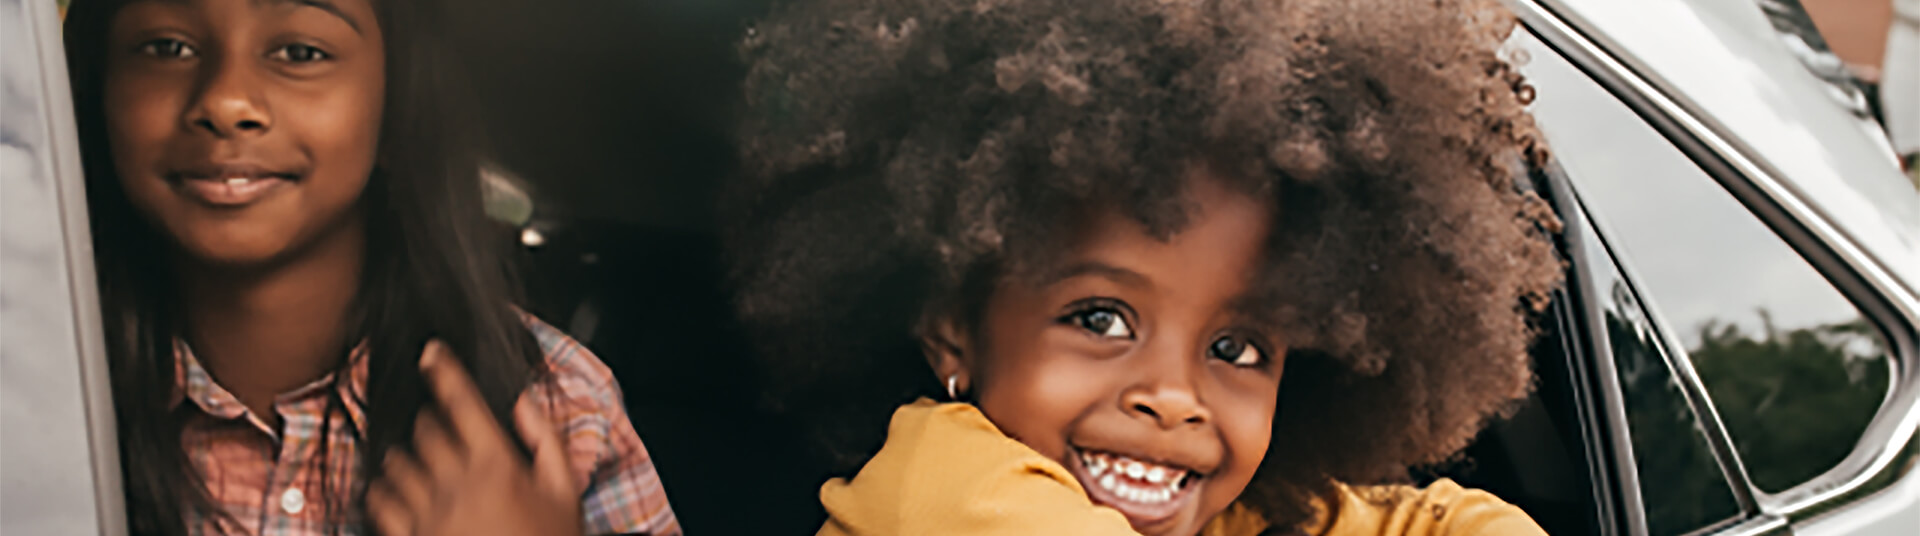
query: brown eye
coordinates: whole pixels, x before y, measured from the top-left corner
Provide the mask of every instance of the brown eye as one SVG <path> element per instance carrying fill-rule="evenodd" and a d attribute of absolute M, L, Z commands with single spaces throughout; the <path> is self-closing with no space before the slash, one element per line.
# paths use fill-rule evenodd
<path fill-rule="evenodd" d="M 1081 328 L 1104 337 L 1129 339 L 1133 337 L 1133 332 L 1122 314 L 1114 308 L 1102 306 L 1097 306 L 1072 313 L 1063 319 Z"/>
<path fill-rule="evenodd" d="M 1258 348 L 1237 337 L 1231 336 L 1224 336 L 1214 341 L 1209 348 L 1210 357 L 1227 361 L 1236 366 L 1254 366 L 1262 363 L 1262 355 Z"/>
<path fill-rule="evenodd" d="M 139 49 L 141 53 L 161 58 L 178 59 L 197 57 L 197 51 L 185 43 L 178 40 L 162 38 L 149 41 L 142 44 Z"/>
<path fill-rule="evenodd" d="M 272 55 L 275 59 L 296 63 L 303 63 L 326 60 L 332 56 L 317 48 L 302 44 L 290 44 L 276 49 Z"/>

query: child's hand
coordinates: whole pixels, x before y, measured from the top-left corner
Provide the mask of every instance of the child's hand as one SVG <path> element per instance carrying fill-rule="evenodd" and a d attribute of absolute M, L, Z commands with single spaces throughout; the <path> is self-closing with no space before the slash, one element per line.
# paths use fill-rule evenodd
<path fill-rule="evenodd" d="M 515 407 L 515 427 L 534 455 L 531 466 L 521 457 L 513 441 L 497 423 L 466 371 L 439 341 L 430 342 L 421 360 L 422 373 L 436 400 L 417 416 L 412 452 L 396 448 L 384 454 L 384 475 L 370 486 L 366 499 L 368 519 L 383 536 L 485 535 L 579 535 L 583 533 L 580 504 L 563 441 L 535 403 L 523 397 Z"/>

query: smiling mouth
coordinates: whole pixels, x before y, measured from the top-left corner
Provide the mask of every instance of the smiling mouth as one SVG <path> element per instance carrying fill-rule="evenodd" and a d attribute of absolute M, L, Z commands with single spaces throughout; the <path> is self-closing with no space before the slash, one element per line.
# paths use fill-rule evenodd
<path fill-rule="evenodd" d="M 1094 502 L 1114 508 L 1124 514 L 1136 528 L 1167 521 L 1177 514 L 1190 499 L 1198 481 L 1204 478 L 1196 471 L 1175 465 L 1150 461 L 1117 453 L 1074 448 L 1072 470 Z"/>
<path fill-rule="evenodd" d="M 180 192 L 201 203 L 217 207 L 240 207 L 253 204 L 273 193 L 280 187 L 297 180 L 294 174 L 268 172 L 257 170 L 221 170 L 213 173 L 184 173 L 174 175 L 171 181 Z"/>

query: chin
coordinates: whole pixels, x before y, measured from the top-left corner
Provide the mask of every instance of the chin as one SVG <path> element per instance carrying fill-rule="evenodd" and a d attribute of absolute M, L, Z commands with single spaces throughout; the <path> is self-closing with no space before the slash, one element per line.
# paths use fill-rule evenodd
<path fill-rule="evenodd" d="M 1182 524 L 1181 526 L 1175 527 L 1150 527 L 1132 526 L 1133 530 L 1139 533 L 1143 536 L 1194 536 L 1199 533 L 1201 527 L 1196 524 Z"/>
<path fill-rule="evenodd" d="M 293 241 L 284 237 L 267 236 L 263 233 L 198 232 L 182 234 L 179 245 L 188 259 L 197 264 L 230 268 L 247 268 L 273 264 L 294 249 Z"/>
<path fill-rule="evenodd" d="M 232 218 L 190 218 L 165 224 L 172 236 L 177 237 L 177 244 L 190 261 L 205 265 L 235 268 L 244 268 L 273 264 L 309 246 L 314 237 L 306 236 L 298 222 L 280 219 L 266 219 L 254 217 Z"/>
<path fill-rule="evenodd" d="M 197 264 L 213 267 L 236 269 L 256 268 L 274 264 L 282 258 L 280 254 L 286 248 L 249 244 L 217 243 L 197 246 L 188 244 L 184 249 L 190 260 Z"/>

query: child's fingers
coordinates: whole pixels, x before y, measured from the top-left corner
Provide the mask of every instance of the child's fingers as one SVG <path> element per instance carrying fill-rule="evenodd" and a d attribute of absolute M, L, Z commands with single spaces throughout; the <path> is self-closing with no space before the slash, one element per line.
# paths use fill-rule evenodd
<path fill-rule="evenodd" d="M 381 536 L 412 536 L 413 522 L 413 515 L 399 495 L 389 482 L 383 479 L 370 485 L 366 495 L 366 516 Z"/>
<path fill-rule="evenodd" d="M 564 495 L 571 495 L 578 492 L 573 481 L 572 467 L 564 440 L 533 396 L 521 396 L 515 407 L 515 426 L 522 440 L 531 450 L 536 482 L 550 491 Z"/>
<path fill-rule="evenodd" d="M 479 447 L 491 437 L 493 444 L 506 437 L 493 417 L 484 399 L 468 374 L 443 342 L 435 340 L 429 342 L 420 362 L 423 376 L 430 387 L 456 438 L 460 439 L 467 448 Z"/>
<path fill-rule="evenodd" d="M 465 471 L 466 454 L 441 414 L 432 408 L 420 410 L 416 417 L 412 449 L 422 463 L 424 471 L 430 479 L 441 479 L 459 475 Z"/>
<path fill-rule="evenodd" d="M 402 449 L 391 449 L 384 457 L 382 467 L 382 480 L 409 511 L 427 511 L 432 505 L 434 498 L 430 476 L 421 462 Z"/>

